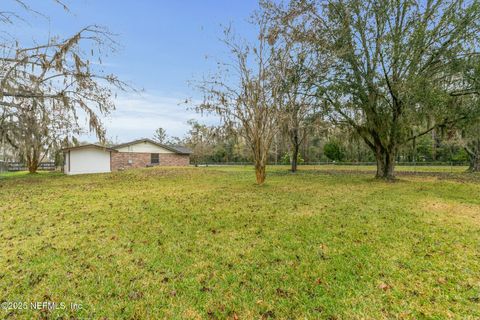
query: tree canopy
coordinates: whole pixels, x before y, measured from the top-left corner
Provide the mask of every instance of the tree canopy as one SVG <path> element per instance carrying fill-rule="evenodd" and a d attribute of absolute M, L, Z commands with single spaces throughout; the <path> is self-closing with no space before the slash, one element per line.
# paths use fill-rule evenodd
<path fill-rule="evenodd" d="M 361 1 L 357 0 L 337 1 L 312 1 L 294 0 L 286 8 L 270 5 L 266 7 L 277 16 L 277 27 L 275 33 L 293 34 L 298 42 L 310 45 L 318 55 L 324 57 L 316 67 L 318 76 L 315 80 L 318 100 L 324 101 L 331 121 L 352 127 L 374 153 L 377 161 L 377 177 L 391 180 L 394 176 L 394 167 L 396 154 L 401 146 L 437 128 L 453 125 L 464 118 L 468 113 L 458 101 L 459 96 L 478 94 L 478 88 L 464 80 L 465 71 L 471 60 L 479 54 L 479 33 L 480 10 L 478 1 Z"/>

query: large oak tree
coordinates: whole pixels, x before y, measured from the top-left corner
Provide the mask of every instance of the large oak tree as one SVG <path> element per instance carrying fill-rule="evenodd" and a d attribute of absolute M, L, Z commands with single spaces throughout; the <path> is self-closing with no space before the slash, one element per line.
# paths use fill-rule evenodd
<path fill-rule="evenodd" d="M 462 80 L 463 69 L 466 61 L 479 53 L 480 29 L 480 7 L 478 1 L 445 1 L 441 0 L 413 1 L 400 0 L 392 1 L 360 0 L 322 1 L 295 0 L 277 14 L 277 20 L 283 29 L 295 35 L 297 41 L 310 44 L 317 52 L 329 59 L 327 73 L 320 72 L 316 82 L 318 98 L 325 102 L 332 120 L 352 127 L 374 153 L 377 163 L 377 178 L 394 179 L 395 158 L 400 147 L 413 140 L 438 128 L 451 125 L 466 117 L 459 104 L 455 103 L 458 96 L 478 94 L 477 90 Z"/>

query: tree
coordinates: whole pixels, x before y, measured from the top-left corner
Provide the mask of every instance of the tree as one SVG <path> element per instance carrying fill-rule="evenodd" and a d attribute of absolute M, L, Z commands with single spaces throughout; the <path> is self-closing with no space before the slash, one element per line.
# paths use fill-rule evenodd
<path fill-rule="evenodd" d="M 100 119 L 116 108 L 112 100 L 113 88 L 123 90 L 129 87 L 114 75 L 104 73 L 101 68 L 103 51 L 112 52 L 116 45 L 111 33 L 104 28 L 93 25 L 84 28 L 67 38 L 52 37 L 43 43 L 25 47 L 12 35 L 13 42 L 7 39 L 1 44 L 5 49 L 0 57 L 0 136 L 15 148 L 22 148 L 30 172 L 35 172 L 40 162 L 53 144 L 67 140 L 82 130 L 82 120 L 87 119 L 90 131 L 95 132 L 102 142 L 105 138 L 105 132 Z M 6 23 L 15 23 L 14 19 L 7 19 L 5 14 L 0 13 L 0 21 Z M 18 1 L 27 10 L 31 9 L 22 1 Z M 18 16 L 13 12 L 12 17 Z M 94 64 L 91 60 L 98 60 Z"/>
<path fill-rule="evenodd" d="M 315 95 L 313 79 L 319 76 L 319 68 L 312 70 L 319 65 L 320 56 L 305 43 L 297 41 L 296 35 L 299 32 L 294 33 L 288 32 L 288 28 L 283 25 L 284 19 L 278 20 L 278 16 L 282 14 L 278 6 L 271 2 L 265 1 L 261 4 L 271 22 L 268 39 L 271 45 L 275 44 L 275 67 L 274 76 L 276 77 L 281 89 L 280 96 L 283 100 L 282 107 L 283 116 L 281 124 L 289 139 L 291 152 L 290 158 L 291 168 L 291 172 L 296 172 L 299 157 L 300 147 L 313 127 L 319 127 L 319 105 Z M 306 25 L 296 25 L 297 29 L 305 31 Z"/>
<path fill-rule="evenodd" d="M 332 121 L 351 126 L 375 154 L 377 165 L 376 177 L 389 180 L 394 179 L 395 158 L 400 147 L 411 141 L 436 129 L 452 125 L 466 116 L 455 102 L 455 97 L 479 93 L 462 81 L 462 71 L 466 61 L 478 54 L 480 6 L 478 1 L 391 1 L 357 0 L 335 1 L 312 1 L 298 0 L 291 2 L 279 19 L 299 42 L 307 43 L 328 60 L 328 71 L 320 76 L 315 82 L 318 98 L 325 102 Z"/>
<path fill-rule="evenodd" d="M 471 132 L 469 133 L 471 134 L 470 139 L 464 140 L 464 148 L 468 156 L 469 160 L 469 166 L 468 171 L 473 172 L 480 172 L 480 126 L 478 123 L 470 128 Z"/>
<path fill-rule="evenodd" d="M 15 131 L 10 133 L 15 140 L 15 146 L 20 152 L 25 162 L 30 173 L 35 173 L 43 159 L 49 155 L 49 153 L 65 145 L 70 141 L 74 141 L 74 135 L 80 133 L 79 128 L 75 125 L 75 121 L 70 113 L 64 113 L 62 108 L 58 110 L 43 106 L 39 107 L 36 99 L 33 99 L 29 105 L 24 105 L 16 111 L 17 123 L 15 127 Z"/>
<path fill-rule="evenodd" d="M 154 140 L 162 144 L 164 144 L 167 140 L 167 135 L 165 129 L 164 129 L 160 127 L 154 132 Z"/>
<path fill-rule="evenodd" d="M 192 119 L 187 122 L 192 127 L 188 132 L 187 137 L 185 140 L 186 145 L 192 149 L 192 153 L 191 158 L 195 166 L 198 166 L 199 163 L 206 160 L 206 157 L 212 154 L 213 150 L 212 140 L 213 136 L 213 129 L 199 123 L 195 120 Z"/>
<path fill-rule="evenodd" d="M 480 124 L 478 123 L 479 119 L 478 118 L 476 123 L 471 123 L 467 125 L 461 130 L 457 131 L 453 139 L 455 143 L 461 146 L 466 154 L 469 163 L 468 172 L 480 172 Z"/>
<path fill-rule="evenodd" d="M 451 134 L 451 139 L 458 145 L 462 147 L 468 156 L 469 165 L 468 172 L 480 172 L 480 99 L 476 98 L 471 98 L 463 102 L 469 104 L 471 108 L 471 112 L 467 118 L 457 127 L 453 134 Z"/>
<path fill-rule="evenodd" d="M 464 121 L 463 129 L 460 141 L 468 156 L 470 164 L 468 170 L 471 172 L 480 172 L 480 95 L 474 95 L 476 96 L 460 97 L 460 103 L 467 104 L 468 116 Z M 480 58 L 477 56 L 470 60 L 469 66 L 465 70 L 463 80 L 469 84 L 473 91 L 480 92 Z"/>
<path fill-rule="evenodd" d="M 192 149 L 193 152 L 191 158 L 195 165 L 202 163 L 215 162 L 213 163 L 236 161 L 246 161 L 243 149 L 242 138 L 238 136 L 237 132 L 228 127 L 219 125 L 215 126 L 209 126 L 202 124 L 192 118 L 188 123 L 191 127 L 187 134 L 183 139 L 182 143 Z"/>
<path fill-rule="evenodd" d="M 244 138 L 251 151 L 255 169 L 257 184 L 263 184 L 266 178 L 266 167 L 268 159 L 268 153 L 274 136 L 278 129 L 279 118 L 281 106 L 280 89 L 278 84 L 275 80 L 274 70 L 275 58 L 268 43 L 268 19 L 263 13 L 257 13 L 253 18 L 255 24 L 258 28 L 258 43 L 250 44 L 245 41 L 239 41 L 232 33 L 230 28 L 226 28 L 224 43 L 229 50 L 232 60 L 228 63 L 223 64 L 227 69 L 220 70 L 217 74 L 200 82 L 197 87 L 204 95 L 204 102 L 198 106 L 196 110 L 217 113 L 229 128 L 237 128 Z M 226 79 L 222 76 L 227 74 L 232 78 Z"/>
<path fill-rule="evenodd" d="M 317 118 L 317 107 L 312 90 L 312 86 L 309 80 L 310 55 L 303 46 L 295 46 L 288 40 L 278 51 L 276 60 L 278 64 L 275 74 L 280 78 L 278 80 L 281 86 L 283 101 L 283 123 L 291 144 L 291 171 L 296 173 L 298 162 L 300 147 L 307 135 L 309 128 L 314 125 L 318 125 Z"/>

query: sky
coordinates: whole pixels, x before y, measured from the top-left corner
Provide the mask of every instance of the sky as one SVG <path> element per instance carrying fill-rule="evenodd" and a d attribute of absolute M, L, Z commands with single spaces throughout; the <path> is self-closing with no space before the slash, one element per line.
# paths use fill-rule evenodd
<path fill-rule="evenodd" d="M 29 15 L 27 22 L 15 26 L 15 32 L 23 42 L 45 42 L 49 35 L 69 36 L 85 26 L 93 24 L 104 26 L 117 35 L 115 39 L 119 44 L 118 50 L 102 60 L 106 73 L 114 73 L 137 89 L 141 89 L 141 93 L 129 92 L 119 94 L 115 101 L 116 109 L 104 122 L 108 137 L 114 141 L 122 142 L 145 137 L 152 137 L 155 129 L 161 127 L 165 129 L 168 135 L 182 137 L 188 130 L 187 120 L 194 118 L 202 123 L 211 124 L 219 121 L 214 116 L 206 117 L 196 113 L 183 103 L 188 98 L 198 101 L 201 97 L 199 92 L 190 86 L 189 82 L 215 71 L 216 62 L 226 58 L 226 50 L 220 40 L 224 26 L 232 25 L 236 32 L 247 39 L 253 39 L 255 35 L 254 30 L 247 21 L 252 12 L 258 8 L 258 0 L 62 0 L 69 8 L 68 13 L 52 0 L 28 1 L 33 9 L 48 17 Z M 95 135 L 84 135 L 81 140 L 96 141 Z M 15 7 L 14 1 L 10 0 L 10 7 Z"/>

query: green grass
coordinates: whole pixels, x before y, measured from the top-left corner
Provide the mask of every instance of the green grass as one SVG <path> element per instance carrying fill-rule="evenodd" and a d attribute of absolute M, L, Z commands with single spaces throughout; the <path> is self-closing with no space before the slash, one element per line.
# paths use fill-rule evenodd
<path fill-rule="evenodd" d="M 0 180 L 0 301 L 49 301 L 82 304 L 82 310 L 0 310 L 0 318 L 24 319 L 62 317 L 124 319 L 266 318 L 289 319 L 421 319 L 480 318 L 480 183 L 429 176 L 402 176 L 400 181 L 393 183 L 375 181 L 370 174 L 325 173 L 321 170 L 307 169 L 291 175 L 284 167 L 269 168 L 266 186 L 253 185 L 254 175 L 250 167 L 163 168 L 159 167 L 111 174 L 68 176 L 56 174 L 22 175 Z"/>
<path fill-rule="evenodd" d="M 18 177 L 27 176 L 28 175 L 28 171 L 24 171 L 10 172 L 6 171 L 8 172 L 0 172 L 0 179 L 5 178 L 14 178 Z"/>
<path fill-rule="evenodd" d="M 5 179 L 10 179 L 14 178 L 17 179 L 22 178 L 26 178 L 31 179 L 46 176 L 44 175 L 53 176 L 57 176 L 62 174 L 59 172 L 43 171 L 39 171 L 35 174 L 29 174 L 28 171 L 15 171 L 13 172 L 0 172 L 0 180 Z"/>
<path fill-rule="evenodd" d="M 463 173 L 469 168 L 465 166 L 439 166 L 441 165 L 433 166 L 416 165 L 418 166 L 409 165 L 411 166 L 396 166 L 395 170 L 398 172 L 423 172 L 444 173 L 442 172 L 451 173 Z M 320 166 L 312 166 L 316 170 L 340 170 L 363 171 L 376 171 L 376 166 L 360 165 L 322 165 Z"/>
<path fill-rule="evenodd" d="M 467 172 L 468 167 L 466 166 L 433 165 L 420 165 L 398 166 L 395 167 L 396 174 L 401 175 L 404 173 L 419 173 L 423 174 L 425 173 L 444 174 L 448 173 L 455 174 Z M 299 165 L 300 170 L 308 171 L 312 170 L 317 171 L 329 171 L 327 172 L 345 171 L 354 173 L 356 172 L 360 173 L 371 172 L 375 173 L 377 167 L 373 165 L 349 165 L 339 164 L 335 165 L 331 164 L 323 164 L 321 165 Z M 249 167 L 248 165 L 236 166 L 209 165 L 209 167 L 221 167 L 226 169 L 224 170 L 242 170 Z M 290 166 L 288 165 L 272 165 L 271 168 L 277 168 L 273 170 L 289 170 Z"/>
<path fill-rule="evenodd" d="M 397 165 L 395 169 L 398 173 L 407 172 L 417 172 L 422 173 L 426 172 L 431 173 L 465 173 L 469 167 L 465 166 L 436 165 L 435 166 L 429 165 L 428 166 L 419 164 L 415 166 L 411 165 Z M 321 165 L 301 165 L 298 167 L 302 170 L 310 170 L 333 171 L 358 171 L 360 172 L 367 171 L 376 172 L 376 166 L 372 165 L 349 165 L 339 164 L 335 165 L 331 164 L 323 164 Z M 287 170 L 291 167 L 290 166 L 284 165 L 278 165 L 277 168 L 283 168 Z"/>

